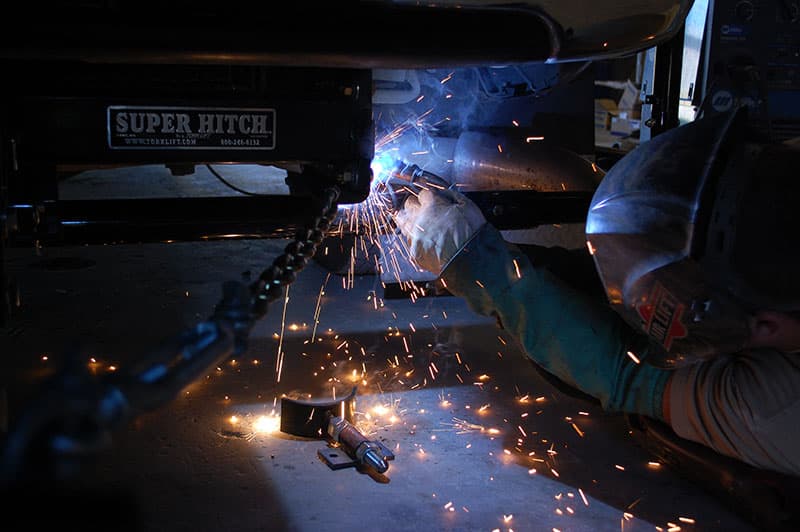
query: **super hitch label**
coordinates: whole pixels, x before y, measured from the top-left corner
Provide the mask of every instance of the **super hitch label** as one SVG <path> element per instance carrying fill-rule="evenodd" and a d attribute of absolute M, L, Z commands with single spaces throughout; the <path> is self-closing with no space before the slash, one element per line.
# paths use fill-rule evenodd
<path fill-rule="evenodd" d="M 141 106 L 108 106 L 107 114 L 108 148 L 113 149 L 132 149 L 151 150 L 158 149 L 183 150 L 270 150 L 275 148 L 275 138 L 276 114 L 274 109 L 254 108 L 161 107 Z"/>

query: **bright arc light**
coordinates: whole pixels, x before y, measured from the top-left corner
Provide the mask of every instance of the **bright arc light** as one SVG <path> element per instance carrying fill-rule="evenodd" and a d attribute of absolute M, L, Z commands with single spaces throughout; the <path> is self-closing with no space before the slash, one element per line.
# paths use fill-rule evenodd
<path fill-rule="evenodd" d="M 384 405 L 377 405 L 372 408 L 372 412 L 377 415 L 381 416 L 386 414 L 390 411 L 389 408 Z"/>
<path fill-rule="evenodd" d="M 273 413 L 272 414 L 259 416 L 253 423 L 253 430 L 257 433 L 273 433 L 278 431 L 280 426 L 280 416 Z"/>
<path fill-rule="evenodd" d="M 395 162 L 392 155 L 392 154 L 385 152 L 376 155 L 372 160 L 370 165 L 373 173 L 373 180 L 372 184 L 374 188 L 379 183 L 388 179 Z"/>

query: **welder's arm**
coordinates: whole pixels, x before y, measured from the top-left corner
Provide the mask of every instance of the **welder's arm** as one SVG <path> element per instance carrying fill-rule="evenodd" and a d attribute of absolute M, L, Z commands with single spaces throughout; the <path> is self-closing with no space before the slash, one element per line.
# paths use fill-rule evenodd
<path fill-rule="evenodd" d="M 671 372 L 635 362 L 626 352 L 633 351 L 640 360 L 646 357 L 646 343 L 610 308 L 569 286 L 544 268 L 531 263 L 518 247 L 505 241 L 497 229 L 486 222 L 451 259 L 441 275 L 451 293 L 464 298 L 472 309 L 480 314 L 496 316 L 504 327 L 519 340 L 529 356 L 545 369 L 567 383 L 599 399 L 605 410 L 637 413 L 664 420 L 662 403 L 665 385 Z"/>

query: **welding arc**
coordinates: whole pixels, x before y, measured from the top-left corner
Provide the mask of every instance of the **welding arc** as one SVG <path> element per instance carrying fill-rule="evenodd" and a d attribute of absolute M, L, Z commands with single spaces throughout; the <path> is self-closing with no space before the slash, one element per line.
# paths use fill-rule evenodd
<path fill-rule="evenodd" d="M 267 194 L 256 193 L 242 189 L 234 185 L 221 176 L 210 164 L 205 164 L 207 168 L 212 175 L 229 188 L 242 194 L 252 196 L 267 196 Z"/>

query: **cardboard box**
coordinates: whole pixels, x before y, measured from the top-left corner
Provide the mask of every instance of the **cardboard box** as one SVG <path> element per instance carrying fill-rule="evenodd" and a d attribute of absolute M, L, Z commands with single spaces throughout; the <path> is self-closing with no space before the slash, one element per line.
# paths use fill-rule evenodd
<path fill-rule="evenodd" d="M 616 102 L 610 99 L 595 99 L 595 117 L 594 122 L 595 128 L 610 130 L 613 118 L 619 115 L 619 111 Z"/>
<path fill-rule="evenodd" d="M 614 117 L 613 116 L 610 131 L 613 135 L 622 136 L 628 136 L 640 128 L 640 120 L 630 118 L 627 115 Z"/>
<path fill-rule="evenodd" d="M 631 118 L 637 119 L 641 118 L 641 109 L 640 90 L 632 81 L 627 80 L 624 85 L 623 91 L 617 103 L 617 106 L 620 112 L 625 112 Z"/>

